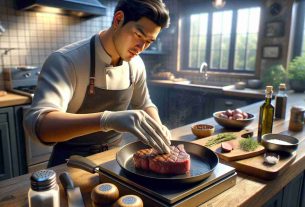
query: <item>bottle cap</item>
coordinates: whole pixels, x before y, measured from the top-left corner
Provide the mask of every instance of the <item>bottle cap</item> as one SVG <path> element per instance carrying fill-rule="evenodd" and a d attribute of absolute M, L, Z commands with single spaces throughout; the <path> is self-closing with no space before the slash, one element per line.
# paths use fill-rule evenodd
<path fill-rule="evenodd" d="M 279 86 L 279 90 L 286 90 L 286 84 L 285 83 L 281 83 Z"/>
<path fill-rule="evenodd" d="M 34 172 L 31 176 L 31 188 L 36 191 L 42 191 L 47 190 L 53 188 L 56 184 L 56 173 L 52 170 L 41 170 Z"/>
<path fill-rule="evenodd" d="M 268 93 L 273 93 L 273 86 L 266 86 L 266 88 L 265 92 Z"/>
<path fill-rule="evenodd" d="M 114 207 L 144 207 L 143 202 L 141 198 L 135 195 L 127 195 L 120 197 L 114 205 Z"/>
<path fill-rule="evenodd" d="M 92 202 L 97 205 L 105 206 L 106 205 L 113 204 L 119 197 L 119 193 L 118 189 L 114 184 L 110 183 L 103 183 L 98 185 L 92 190 L 91 195 Z"/>

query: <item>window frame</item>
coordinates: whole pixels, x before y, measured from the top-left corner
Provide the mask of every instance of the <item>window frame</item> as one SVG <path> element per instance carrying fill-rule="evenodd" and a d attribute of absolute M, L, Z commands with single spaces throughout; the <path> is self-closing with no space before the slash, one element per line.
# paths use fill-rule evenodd
<path fill-rule="evenodd" d="M 224 73 L 251 76 L 257 76 L 258 72 L 257 68 L 258 62 L 258 56 L 260 53 L 259 49 L 261 32 L 261 20 L 259 26 L 257 46 L 256 55 L 257 57 L 255 63 L 255 70 L 251 71 L 243 69 L 244 70 L 234 70 L 234 62 L 236 37 L 237 37 L 236 33 L 237 25 L 238 10 L 243 9 L 255 7 L 259 7 L 261 10 L 260 14 L 262 15 L 262 2 L 245 1 L 241 4 L 237 1 L 229 1 L 234 3 L 230 4 L 232 5 L 227 4 L 223 9 L 216 9 L 212 7 L 210 3 L 204 3 L 196 4 L 192 8 L 188 7 L 182 12 L 182 16 L 180 24 L 180 31 L 179 36 L 180 50 L 178 53 L 178 57 L 179 72 L 198 72 L 199 68 L 188 67 L 188 60 L 190 37 L 190 32 L 182 32 L 185 31 L 190 31 L 190 17 L 192 14 L 207 13 L 208 17 L 206 52 L 206 59 L 209 66 L 210 66 L 211 58 L 212 22 L 213 21 L 212 16 L 214 12 L 232 10 L 232 17 L 231 34 L 230 41 L 229 60 L 229 64 L 228 69 L 209 69 L 208 71 L 216 74 L 217 73 L 224 74 Z"/>
<path fill-rule="evenodd" d="M 305 34 L 305 11 L 305 1 L 300 1 L 297 9 L 296 19 L 295 32 L 294 42 L 293 57 L 301 56 L 302 51 L 302 47 L 305 41 L 305 37 L 303 40 L 303 38 Z M 302 42 L 302 44 L 299 43 Z M 305 53 L 303 54 L 304 56 L 305 54 Z"/>

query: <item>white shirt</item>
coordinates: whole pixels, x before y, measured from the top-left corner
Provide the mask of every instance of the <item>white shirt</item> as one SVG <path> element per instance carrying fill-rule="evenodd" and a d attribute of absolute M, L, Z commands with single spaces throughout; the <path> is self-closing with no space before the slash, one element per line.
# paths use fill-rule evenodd
<path fill-rule="evenodd" d="M 31 107 L 24 117 L 24 124 L 26 131 L 30 137 L 37 138 L 35 127 L 41 115 L 53 111 L 59 111 L 73 113 L 77 112 L 81 105 L 85 96 L 86 90 L 89 83 L 90 65 L 90 39 L 86 39 L 64 47 L 53 53 L 49 56 L 43 65 L 38 81 L 38 85 L 33 99 Z M 156 107 L 152 102 L 150 98 L 146 82 L 146 72 L 144 64 L 142 60 L 139 56 L 134 57 L 129 63 L 124 61 L 120 66 L 113 67 L 111 64 L 111 58 L 102 47 L 98 33 L 95 37 L 96 67 L 95 72 L 95 86 L 102 89 L 117 90 L 127 89 L 130 85 L 129 66 L 133 72 L 134 91 L 131 100 L 131 107 L 134 109 L 144 109 L 151 106 Z"/>

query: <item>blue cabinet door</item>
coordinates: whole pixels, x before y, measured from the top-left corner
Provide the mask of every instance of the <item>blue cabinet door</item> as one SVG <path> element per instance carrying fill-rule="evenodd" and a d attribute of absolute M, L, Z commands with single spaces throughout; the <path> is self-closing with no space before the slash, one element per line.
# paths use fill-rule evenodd
<path fill-rule="evenodd" d="M 3 122 L 5 123 L 0 123 L 0 180 L 8 179 L 9 178 L 13 177 L 13 171 L 11 163 L 11 154 L 10 149 L 9 134 L 9 130 L 8 123 L 7 123 Z"/>
<path fill-rule="evenodd" d="M 19 169 L 18 158 L 17 154 L 18 154 L 16 143 L 15 126 L 13 109 L 12 107 L 9 107 L 5 108 L 0 108 L 0 180 L 2 180 L 10 178 L 19 175 Z"/>
<path fill-rule="evenodd" d="M 282 206 L 285 207 L 299 207 L 301 203 L 302 188 L 303 178 L 303 173 L 301 173 L 301 174 L 294 178 L 288 185 L 284 187 L 283 191 L 283 195 Z"/>

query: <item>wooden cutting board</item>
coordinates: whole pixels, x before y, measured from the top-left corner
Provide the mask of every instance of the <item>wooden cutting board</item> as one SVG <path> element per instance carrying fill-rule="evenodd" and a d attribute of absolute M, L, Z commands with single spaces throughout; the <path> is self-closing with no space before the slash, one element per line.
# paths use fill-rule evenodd
<path fill-rule="evenodd" d="M 264 153 L 265 149 L 264 147 L 260 145 L 256 150 L 247 152 L 248 151 L 241 150 L 239 147 L 239 141 L 242 139 L 246 139 L 242 137 L 242 135 L 246 137 L 248 137 L 244 135 L 251 133 L 251 131 L 247 130 L 242 130 L 239 132 L 231 132 L 237 136 L 237 138 L 229 141 L 234 147 L 234 149 L 230 152 L 222 152 L 220 143 L 210 147 L 207 148 L 209 148 L 215 152 L 216 152 L 220 159 L 227 161 L 233 161 L 240 160 L 253 157 Z M 194 141 L 196 143 L 205 146 L 206 143 L 211 139 L 217 137 L 217 135 L 215 135 L 206 138 Z"/>
<path fill-rule="evenodd" d="M 262 155 L 254 157 L 247 159 L 231 162 L 228 164 L 236 168 L 237 171 L 243 172 L 250 175 L 264 179 L 271 180 L 275 178 L 279 174 L 296 158 L 296 152 L 295 152 L 291 154 L 280 154 L 280 159 L 278 163 L 274 165 L 268 165 L 264 164 L 264 155 Z"/>

